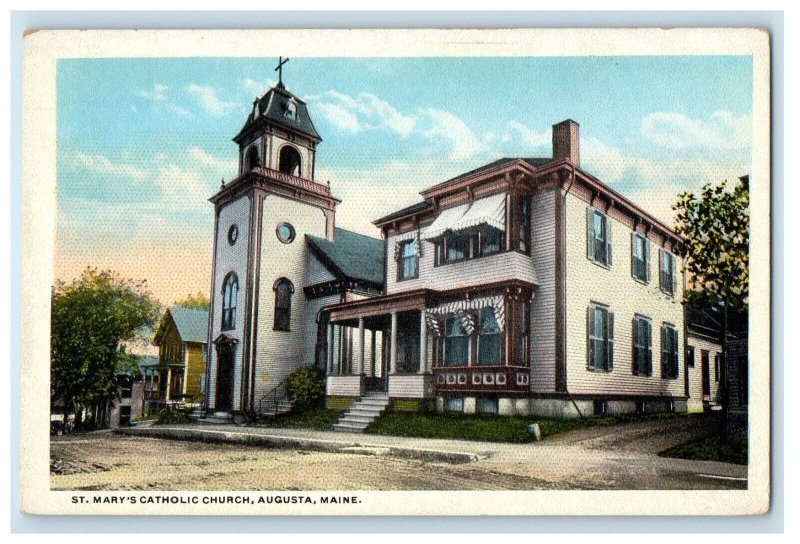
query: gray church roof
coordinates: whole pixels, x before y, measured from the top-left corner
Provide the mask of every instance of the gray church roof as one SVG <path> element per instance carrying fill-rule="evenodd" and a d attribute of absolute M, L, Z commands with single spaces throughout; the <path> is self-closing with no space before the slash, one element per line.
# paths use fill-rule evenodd
<path fill-rule="evenodd" d="M 384 241 L 340 228 L 335 228 L 333 241 L 318 237 L 306 235 L 307 242 L 327 267 L 337 276 L 366 281 L 378 285 L 384 285 Z"/>
<path fill-rule="evenodd" d="M 319 142 L 321 138 L 316 130 L 310 117 L 306 103 L 287 90 L 282 84 L 278 84 L 265 93 L 257 102 L 257 116 L 252 110 L 240 132 L 233 140 L 236 141 L 256 122 L 261 118 L 265 118 L 270 121 L 286 128 L 304 133 Z M 296 105 L 296 114 L 292 117 L 286 115 L 287 105 L 292 99 Z"/>
<path fill-rule="evenodd" d="M 176 306 L 168 309 L 180 337 L 183 342 L 195 342 L 206 343 L 208 331 L 208 310 Z M 160 336 L 157 331 L 156 336 Z"/>

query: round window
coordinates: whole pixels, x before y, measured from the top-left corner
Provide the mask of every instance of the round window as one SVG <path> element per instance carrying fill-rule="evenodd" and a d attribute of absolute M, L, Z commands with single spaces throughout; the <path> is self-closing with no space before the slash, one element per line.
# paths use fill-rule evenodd
<path fill-rule="evenodd" d="M 228 240 L 231 245 L 235 244 L 235 243 L 238 238 L 239 233 L 238 226 L 234 224 L 229 228 L 228 235 Z"/>
<path fill-rule="evenodd" d="M 276 234 L 279 240 L 284 243 L 289 244 L 294 240 L 295 236 L 295 230 L 293 226 L 289 223 L 283 222 L 278 225 L 276 229 Z"/>

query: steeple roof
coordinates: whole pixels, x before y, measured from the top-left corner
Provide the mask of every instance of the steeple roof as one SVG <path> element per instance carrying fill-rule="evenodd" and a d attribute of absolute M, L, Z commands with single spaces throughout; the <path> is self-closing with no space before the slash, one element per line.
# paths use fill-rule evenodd
<path fill-rule="evenodd" d="M 315 128 L 308 112 L 306 103 L 287 90 L 283 84 L 279 83 L 266 92 L 262 97 L 256 100 L 250 113 L 243 127 L 233 140 L 238 143 L 247 134 L 252 130 L 262 126 L 265 121 L 271 124 L 276 124 L 286 129 L 303 134 L 320 143 L 321 138 Z M 294 106 L 294 115 L 290 113 L 290 106 L 293 102 Z"/>

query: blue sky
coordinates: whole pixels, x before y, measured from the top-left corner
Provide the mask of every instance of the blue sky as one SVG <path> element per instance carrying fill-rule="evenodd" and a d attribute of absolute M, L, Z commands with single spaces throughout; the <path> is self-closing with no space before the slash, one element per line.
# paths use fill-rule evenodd
<path fill-rule="evenodd" d="M 317 149 L 316 180 L 330 181 L 335 194 L 343 200 L 337 212 L 337 225 L 377 236 L 371 220 L 419 200 L 419 190 L 503 156 L 551 156 L 550 126 L 569 117 L 581 124 L 581 166 L 667 222 L 671 222 L 670 205 L 679 191 L 698 189 L 704 182 L 735 178 L 749 172 L 751 159 L 752 65 L 749 57 L 668 57 L 366 58 L 292 58 L 283 70 L 286 87 L 305 100 L 323 141 Z M 130 277 L 148 279 L 156 295 L 166 304 L 183 294 L 209 290 L 213 208 L 207 201 L 221 181 L 236 175 L 237 149 L 231 138 L 239 131 L 254 100 L 275 83 L 275 58 L 159 58 L 153 59 L 63 59 L 57 66 L 57 154 L 58 214 L 56 277 L 71 279 L 86 265 L 113 268 Z"/>

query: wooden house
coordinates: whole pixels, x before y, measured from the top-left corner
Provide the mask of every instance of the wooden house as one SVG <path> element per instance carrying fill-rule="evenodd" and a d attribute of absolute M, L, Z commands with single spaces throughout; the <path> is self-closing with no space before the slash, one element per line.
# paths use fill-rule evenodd
<path fill-rule="evenodd" d="M 202 402 L 205 389 L 206 341 L 208 330 L 208 310 L 176 306 L 168 309 L 162 317 L 152 341 L 158 346 L 158 365 L 156 369 L 150 368 L 148 374 L 144 376 L 144 383 L 152 389 L 153 371 L 157 372 L 157 392 L 153 392 L 154 405 L 193 404 Z"/>

